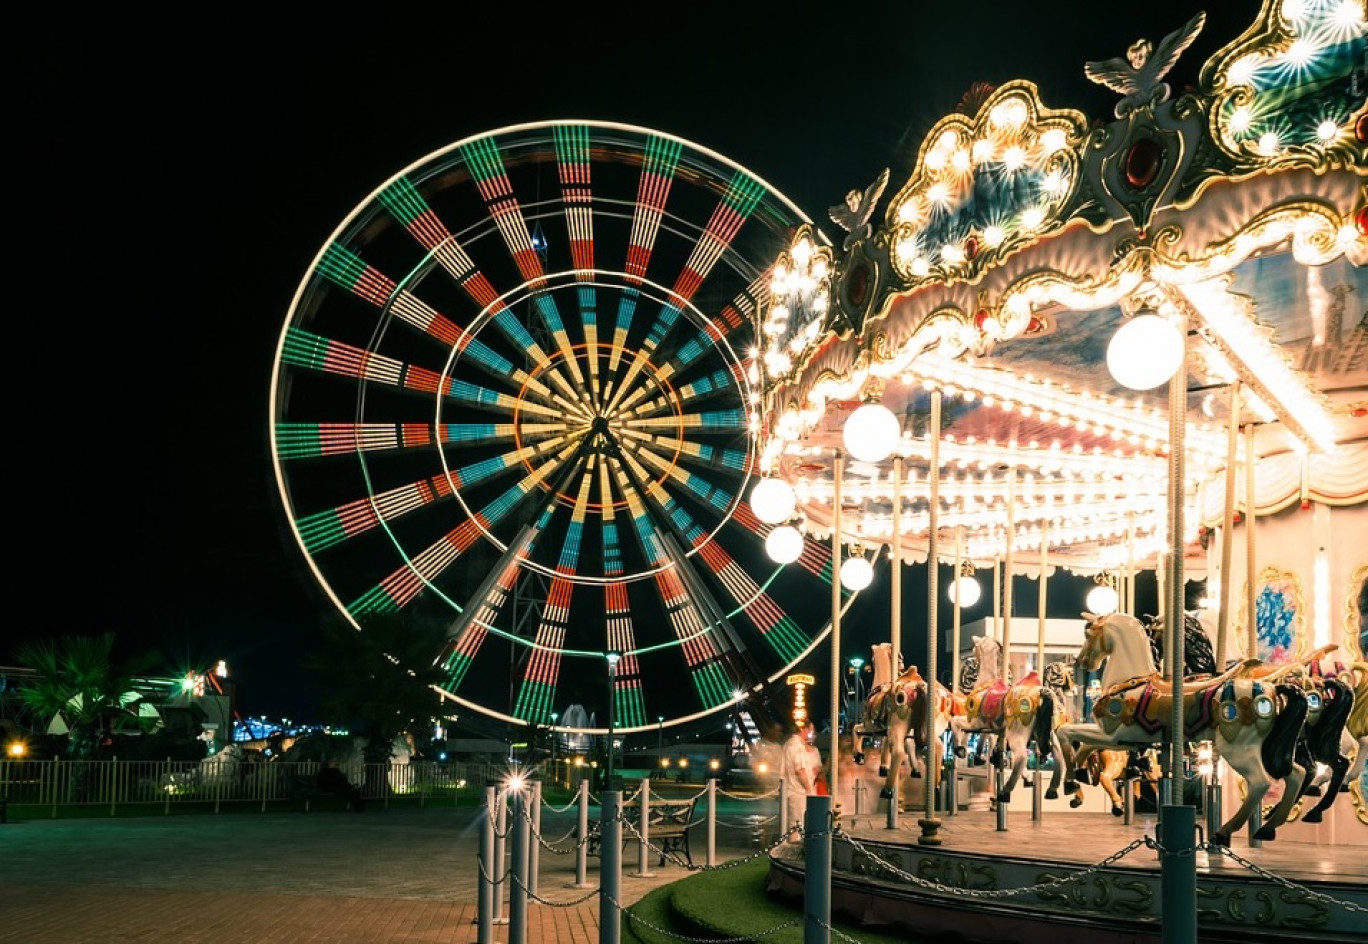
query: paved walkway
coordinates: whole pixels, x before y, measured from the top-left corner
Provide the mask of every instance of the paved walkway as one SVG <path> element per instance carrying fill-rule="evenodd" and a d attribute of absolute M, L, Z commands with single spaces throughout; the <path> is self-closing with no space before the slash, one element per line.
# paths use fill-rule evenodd
<path fill-rule="evenodd" d="M 477 915 L 479 826 L 476 807 L 399 810 L 228 813 L 100 819 L 14 820 L 0 827 L 0 939 L 9 944 L 126 944 L 171 941 L 181 944 L 298 944 L 313 942 L 360 944 L 466 943 L 478 941 Z M 575 887 L 574 815 L 543 807 L 541 836 L 555 851 L 540 849 L 535 898 L 528 906 L 528 942 L 593 944 L 599 937 L 599 858 L 588 859 L 586 887 Z M 717 862 L 760 854 L 753 832 L 744 825 L 746 814 L 773 815 L 775 799 L 723 807 L 717 831 Z M 689 868 L 669 862 L 640 876 L 637 847 L 629 845 L 623 857 L 620 904 L 631 905 L 653 888 L 691 875 Z M 507 903 L 493 929 L 494 942 L 509 941 Z M 692 835 L 695 864 L 703 863 L 705 838 L 701 824 Z"/>

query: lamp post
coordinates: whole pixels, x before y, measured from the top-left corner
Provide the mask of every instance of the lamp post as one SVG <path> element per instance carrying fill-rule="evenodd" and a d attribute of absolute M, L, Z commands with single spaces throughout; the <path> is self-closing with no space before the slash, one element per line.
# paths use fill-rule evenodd
<path fill-rule="evenodd" d="M 605 789 L 610 790 L 614 789 L 614 758 L 616 669 L 622 654 L 611 651 L 606 654 L 608 666 L 608 733 L 605 778 Z"/>

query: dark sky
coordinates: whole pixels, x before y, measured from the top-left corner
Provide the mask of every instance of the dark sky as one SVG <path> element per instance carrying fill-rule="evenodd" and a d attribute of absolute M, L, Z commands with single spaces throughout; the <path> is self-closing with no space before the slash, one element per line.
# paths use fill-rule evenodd
<path fill-rule="evenodd" d="M 539 4 L 236 5 L 183 20 L 124 5 L 83 12 L 68 8 L 11 37 L 10 156 L 19 162 L 9 179 L 7 372 L 14 422 L 10 442 L 12 599 L 19 600 L 0 641 L 0 664 L 10 664 L 16 642 L 36 636 L 115 631 L 128 648 L 156 648 L 174 665 L 228 659 L 240 679 L 241 707 L 253 714 L 304 714 L 310 700 L 298 668 L 325 606 L 288 534 L 270 466 L 268 396 L 275 346 L 295 289 L 332 229 L 380 183 L 425 155 L 466 136 L 526 121 L 580 117 L 643 125 L 705 145 L 745 166 L 792 199 L 832 236 L 825 209 L 890 166 L 894 191 L 906 180 L 922 137 L 976 81 L 1034 80 L 1049 107 L 1073 107 L 1107 120 L 1116 96 L 1084 78 L 1083 62 L 1119 55 L 1141 35 L 1156 41 L 1202 9 L 1197 3 L 1101 4 L 1091 0 L 922 4 L 902 0 L 787 7 L 768 4 L 590 4 L 543 10 Z M 1177 88 L 1195 81 L 1199 64 L 1255 20 L 1257 3 L 1224 0 L 1208 6 L 1207 26 L 1168 79 Z"/>

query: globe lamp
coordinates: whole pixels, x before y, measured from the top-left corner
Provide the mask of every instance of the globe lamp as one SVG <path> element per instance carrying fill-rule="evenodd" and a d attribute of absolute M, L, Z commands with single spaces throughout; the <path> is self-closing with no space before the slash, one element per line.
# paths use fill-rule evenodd
<path fill-rule="evenodd" d="M 866 462 L 880 462 L 892 453 L 901 434 L 901 426 L 897 417 L 880 402 L 867 402 L 855 410 L 847 419 L 843 428 L 843 438 L 846 450 L 855 459 Z"/>
<path fill-rule="evenodd" d="M 1178 369 L 1184 355 L 1185 340 L 1177 328 L 1171 321 L 1152 312 L 1143 312 L 1133 317 L 1121 326 L 1109 343 L 1106 357 L 1108 369 L 1115 380 L 1126 388 L 1139 391 L 1150 390 L 1168 381 Z"/>
<path fill-rule="evenodd" d="M 867 588 L 872 581 L 873 571 L 872 564 L 862 556 L 854 556 L 842 562 L 840 578 L 842 586 L 849 591 L 858 592 Z"/>
<path fill-rule="evenodd" d="M 801 556 L 804 542 L 801 532 L 796 528 L 790 525 L 783 525 L 772 530 L 766 539 L 765 544 L 767 554 L 775 563 L 786 564 L 794 562 Z"/>
<path fill-rule="evenodd" d="M 760 521 L 767 524 L 780 524 L 790 519 L 796 504 L 796 496 L 791 486 L 783 479 L 770 477 L 761 479 L 751 491 L 750 501 L 753 512 Z"/>

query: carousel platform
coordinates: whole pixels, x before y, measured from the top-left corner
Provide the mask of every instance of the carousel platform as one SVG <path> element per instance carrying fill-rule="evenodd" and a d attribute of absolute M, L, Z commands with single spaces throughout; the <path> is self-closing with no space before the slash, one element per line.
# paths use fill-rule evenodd
<path fill-rule="evenodd" d="M 1071 942 L 1158 942 L 1162 936 L 1161 867 L 1154 814 L 1135 814 L 1129 825 L 1108 813 L 1074 811 L 1033 817 L 1031 804 L 1010 806 L 1004 831 L 994 811 L 961 811 L 952 816 L 939 813 L 938 845 L 921 844 L 920 808 L 901 812 L 897 829 L 888 830 L 886 814 L 842 816 L 842 835 L 833 842 L 832 911 L 874 929 L 906 928 L 920 934 L 957 934 L 970 941 L 1056 944 L 1064 933 Z M 1197 855 L 1198 938 L 1204 942 L 1363 942 L 1368 924 L 1368 846 L 1279 839 L 1251 846 L 1246 836 L 1237 836 L 1227 852 L 1211 849 Z M 772 896 L 800 900 L 804 879 L 801 846 L 786 846 L 772 854 L 768 887 Z"/>

